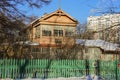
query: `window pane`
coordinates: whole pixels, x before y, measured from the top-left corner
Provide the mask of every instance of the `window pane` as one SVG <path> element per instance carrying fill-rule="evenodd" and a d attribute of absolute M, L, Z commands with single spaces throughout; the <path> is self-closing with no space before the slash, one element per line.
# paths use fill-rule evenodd
<path fill-rule="evenodd" d="M 58 36 L 58 30 L 54 30 L 54 36 Z"/>
<path fill-rule="evenodd" d="M 67 37 L 74 35 L 73 34 L 73 32 L 70 32 L 66 31 L 65 34 Z"/>
<path fill-rule="evenodd" d="M 52 34 L 52 27 L 49 25 L 42 25 L 42 36 L 51 36 Z"/>
<path fill-rule="evenodd" d="M 73 27 L 66 27 L 66 29 L 65 36 L 70 37 L 68 36 L 73 36 L 73 35 L 75 28 Z"/>
<path fill-rule="evenodd" d="M 42 48 L 42 52 L 43 54 L 48 53 L 50 52 L 50 48 Z"/>
<path fill-rule="evenodd" d="M 61 26 L 55 26 L 54 29 L 54 36 L 63 36 L 63 27 Z"/>
<path fill-rule="evenodd" d="M 42 36 L 51 36 L 51 31 L 46 30 L 42 30 Z"/>
<path fill-rule="evenodd" d="M 63 30 L 59 30 L 59 36 L 63 36 Z"/>
<path fill-rule="evenodd" d="M 54 30 L 54 36 L 63 36 L 63 30 Z"/>
<path fill-rule="evenodd" d="M 40 48 L 34 47 L 33 46 L 32 51 L 33 53 L 40 52 L 42 50 Z"/>
<path fill-rule="evenodd" d="M 62 44 L 62 40 L 60 39 L 55 39 L 55 44 L 58 45 Z"/>
<path fill-rule="evenodd" d="M 35 38 L 40 38 L 40 26 L 37 26 L 35 29 Z"/>
<path fill-rule="evenodd" d="M 63 30 L 63 27 L 61 26 L 55 26 L 54 29 L 57 30 Z"/>
<path fill-rule="evenodd" d="M 51 31 L 52 30 L 52 26 L 48 25 L 42 25 L 42 30 L 46 30 Z"/>

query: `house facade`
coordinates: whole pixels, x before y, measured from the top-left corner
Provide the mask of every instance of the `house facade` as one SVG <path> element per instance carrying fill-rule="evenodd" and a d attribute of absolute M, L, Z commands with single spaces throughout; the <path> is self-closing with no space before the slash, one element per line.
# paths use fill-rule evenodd
<path fill-rule="evenodd" d="M 30 31 L 30 39 L 32 42 L 39 43 L 39 45 L 37 45 L 31 46 L 31 54 L 36 58 L 40 58 L 44 57 L 49 58 L 45 56 L 48 56 L 56 54 L 54 53 L 55 49 L 57 49 L 67 46 L 72 47 L 75 43 L 74 35 L 76 31 L 76 27 L 78 22 L 72 17 L 68 14 L 62 10 L 60 9 L 56 10 L 56 11 L 49 14 L 45 14 L 40 18 L 39 18 L 31 23 L 30 26 L 31 30 Z"/>

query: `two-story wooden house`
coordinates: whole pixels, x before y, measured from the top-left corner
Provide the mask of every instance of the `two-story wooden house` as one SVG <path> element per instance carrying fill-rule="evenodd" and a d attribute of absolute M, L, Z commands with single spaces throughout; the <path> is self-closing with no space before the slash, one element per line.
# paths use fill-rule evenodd
<path fill-rule="evenodd" d="M 68 14 L 62 10 L 60 9 L 56 10 L 56 11 L 49 14 L 45 14 L 40 18 L 34 21 L 30 24 L 31 29 L 30 34 L 30 39 L 32 42 L 36 42 L 40 44 L 40 45 L 35 46 L 31 46 L 31 55 L 32 53 L 33 57 L 38 58 L 49 58 L 46 56 L 53 55 L 55 50 L 55 49 L 62 48 L 66 46 L 68 47 L 72 47 L 75 43 L 75 41 L 74 37 L 73 37 L 76 31 L 76 27 L 78 22 L 72 17 Z"/>

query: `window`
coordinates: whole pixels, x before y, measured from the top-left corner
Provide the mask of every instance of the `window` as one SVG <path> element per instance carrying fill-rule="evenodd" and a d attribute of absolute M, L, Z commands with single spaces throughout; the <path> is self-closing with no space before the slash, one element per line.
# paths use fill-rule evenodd
<path fill-rule="evenodd" d="M 42 30 L 42 36 L 51 36 L 51 31 L 47 30 Z"/>
<path fill-rule="evenodd" d="M 40 26 L 37 26 L 35 29 L 35 38 L 40 38 Z"/>
<path fill-rule="evenodd" d="M 75 29 L 74 27 L 66 27 L 65 36 L 70 37 L 71 35 L 72 37 Z"/>
<path fill-rule="evenodd" d="M 62 44 L 62 40 L 60 39 L 55 39 L 55 44 L 58 45 Z"/>
<path fill-rule="evenodd" d="M 66 31 L 65 34 L 67 37 L 72 36 L 72 32 L 68 31 Z"/>
<path fill-rule="evenodd" d="M 99 36 L 98 35 L 99 39 L 103 39 L 103 33 L 102 32 L 98 32 Z"/>
<path fill-rule="evenodd" d="M 63 36 L 63 30 L 54 30 L 54 36 Z"/>
<path fill-rule="evenodd" d="M 52 31 L 51 33 L 52 30 L 52 27 L 49 25 L 42 25 L 42 36 L 51 36 L 52 35 Z"/>
<path fill-rule="evenodd" d="M 62 26 L 55 26 L 54 29 L 54 36 L 63 36 L 63 31 Z"/>
<path fill-rule="evenodd" d="M 50 52 L 50 48 L 41 48 L 42 50 L 41 49 L 42 53 L 41 51 L 42 54 L 49 53 Z"/>
<path fill-rule="evenodd" d="M 32 50 L 33 53 L 36 53 L 41 51 L 41 49 L 37 47 L 33 47 Z"/>

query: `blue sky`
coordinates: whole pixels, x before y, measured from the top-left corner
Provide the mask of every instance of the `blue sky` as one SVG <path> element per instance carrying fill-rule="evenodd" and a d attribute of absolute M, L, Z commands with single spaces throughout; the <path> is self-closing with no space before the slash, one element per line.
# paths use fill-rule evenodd
<path fill-rule="evenodd" d="M 106 6 L 103 5 L 107 5 L 110 6 L 106 3 L 109 3 L 111 4 L 110 5 L 116 6 L 115 5 L 120 6 L 119 4 L 120 2 L 120 0 L 112 0 L 111 1 L 113 1 L 113 4 L 112 4 L 110 2 L 106 2 L 109 1 L 109 0 L 60 0 L 61 9 L 63 10 L 70 15 L 76 19 L 80 22 L 83 23 L 87 21 L 87 17 L 92 16 L 90 15 L 94 15 L 93 14 L 97 7 L 98 9 L 98 6 L 101 10 L 103 6 L 106 7 Z M 29 10 L 27 14 L 30 15 L 34 15 L 40 17 L 45 13 L 50 13 L 56 11 L 59 7 L 59 0 L 52 0 L 52 2 L 48 5 L 44 5 L 39 9 L 34 9 L 36 8 Z"/>

